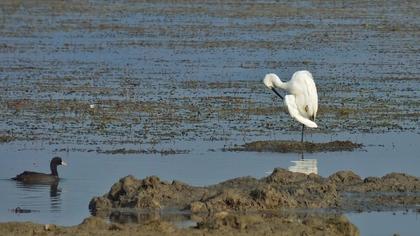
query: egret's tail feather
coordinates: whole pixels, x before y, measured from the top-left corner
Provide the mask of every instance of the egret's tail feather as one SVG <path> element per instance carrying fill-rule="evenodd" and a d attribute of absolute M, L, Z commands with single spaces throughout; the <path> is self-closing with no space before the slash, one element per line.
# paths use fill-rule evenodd
<path fill-rule="evenodd" d="M 312 128 L 316 128 L 318 127 L 316 123 L 307 118 L 302 116 L 299 112 L 296 105 L 295 96 L 293 95 L 286 95 L 284 100 L 285 104 L 287 107 L 290 115 L 299 122 L 303 124 L 308 127 Z"/>

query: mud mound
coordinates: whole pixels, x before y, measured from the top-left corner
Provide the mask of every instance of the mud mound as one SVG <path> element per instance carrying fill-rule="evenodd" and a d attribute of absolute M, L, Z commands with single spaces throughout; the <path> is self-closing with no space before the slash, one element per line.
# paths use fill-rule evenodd
<path fill-rule="evenodd" d="M 101 197 L 96 197 L 91 200 L 89 207 L 92 212 L 117 208 L 161 209 L 168 208 L 188 209 L 195 213 L 203 212 L 260 210 L 284 208 L 319 208 L 334 207 L 339 204 L 340 198 L 336 188 L 335 183 L 328 181 L 317 175 L 308 175 L 290 172 L 283 169 L 275 169 L 271 175 L 265 178 L 259 180 L 249 177 L 239 178 L 223 182 L 219 184 L 207 187 L 194 187 L 175 181 L 171 183 L 160 181 L 158 177 L 149 177 L 142 180 L 138 180 L 131 176 L 124 177 L 114 184 L 109 192 Z"/>
<path fill-rule="evenodd" d="M 419 178 L 404 174 L 394 173 L 386 175 L 380 178 L 374 177 L 368 177 L 363 180 L 357 175 L 350 171 L 340 171 L 326 178 L 313 174 L 309 175 L 291 172 L 277 167 L 268 177 L 258 179 L 247 177 L 236 178 L 212 186 L 204 187 L 193 187 L 177 181 L 171 183 L 163 181 L 154 176 L 139 180 L 131 176 L 124 177 L 114 184 L 109 192 L 103 196 L 93 198 L 88 207 L 94 214 L 109 215 L 113 209 L 122 208 L 129 208 L 153 210 L 158 209 L 170 209 L 189 210 L 193 213 L 209 213 L 225 211 L 230 212 L 240 212 L 292 208 L 322 208 L 355 209 L 360 210 L 360 206 L 356 201 L 353 206 L 346 193 L 376 193 L 372 197 L 368 197 L 364 200 L 366 209 L 370 209 L 368 205 L 383 204 L 390 206 L 397 206 L 403 203 L 405 207 L 408 203 L 414 205 L 420 203 L 420 183 Z"/>
<path fill-rule="evenodd" d="M 113 185 L 108 193 L 102 197 L 96 197 L 92 199 L 89 205 L 89 208 L 94 211 L 102 209 L 119 208 L 131 208 L 154 209 L 159 209 L 167 207 L 185 208 L 192 200 L 198 199 L 202 196 L 207 194 L 208 190 L 198 187 L 193 187 L 178 181 L 174 181 L 171 183 L 165 181 L 161 181 L 158 177 L 154 176 L 148 177 L 142 180 L 139 180 L 130 175 L 121 179 Z"/>
<path fill-rule="evenodd" d="M 420 193 L 420 179 L 417 177 L 405 174 L 406 173 L 391 173 L 386 175 L 382 177 L 369 177 L 362 179 L 357 175 L 350 171 L 340 171 L 328 177 L 328 181 L 335 183 L 341 191 L 362 193 L 379 192 L 402 193 L 406 192 L 409 193 Z"/>
<path fill-rule="evenodd" d="M 296 152 L 296 153 L 307 152 L 311 153 L 316 152 L 322 152 L 345 151 L 352 151 L 363 147 L 363 144 L 354 143 L 350 141 L 334 141 L 326 143 L 320 143 L 304 142 L 302 143 L 298 141 L 272 140 L 274 141 L 258 141 L 247 143 L 242 145 L 223 149 L 226 151 L 245 151 L 268 152 L 279 152 L 283 153 Z"/>
<path fill-rule="evenodd" d="M 369 210 L 378 210 L 380 211 L 390 209 L 397 207 L 402 207 L 406 209 L 413 208 L 419 210 L 420 198 L 420 180 L 418 177 L 412 176 L 402 173 L 391 173 L 381 177 L 368 177 L 362 180 L 356 175 L 345 172 L 343 173 L 337 173 L 329 178 L 330 181 L 342 181 L 343 185 L 338 185 L 341 191 L 341 192 L 350 193 L 350 195 L 346 197 L 346 201 L 342 202 L 342 208 L 352 210 L 357 209 L 358 211 Z M 337 180 L 339 175 L 342 180 Z"/>
<path fill-rule="evenodd" d="M 343 216 L 312 215 L 308 216 L 296 215 L 263 214 L 243 215 L 220 213 L 206 218 L 199 222 L 195 228 L 177 228 L 175 225 L 159 219 L 149 221 L 142 224 L 124 224 L 108 223 L 103 219 L 96 217 L 90 217 L 84 220 L 80 225 L 69 227 L 64 227 L 53 225 L 43 225 L 31 223 L 18 223 L 14 222 L 6 223 L 0 223 L 0 235 L 98 235 L 102 236 L 109 235 L 208 235 L 278 235 L 278 233 L 285 235 L 359 235 L 358 229 Z"/>
<path fill-rule="evenodd" d="M 347 220 L 344 216 L 312 215 L 282 214 L 273 212 L 260 214 L 247 214 L 243 215 L 239 214 L 229 214 L 224 211 L 198 223 L 197 229 L 204 230 L 214 233 L 219 232 L 220 234 L 237 235 L 278 235 L 279 233 L 282 235 L 359 235 L 358 229 Z"/>

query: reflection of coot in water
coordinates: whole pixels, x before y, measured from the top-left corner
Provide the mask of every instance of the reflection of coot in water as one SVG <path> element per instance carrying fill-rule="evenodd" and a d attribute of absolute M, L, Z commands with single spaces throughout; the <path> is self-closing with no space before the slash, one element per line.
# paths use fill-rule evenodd
<path fill-rule="evenodd" d="M 56 183 L 52 183 L 50 186 L 50 197 L 57 197 L 59 196 L 61 191 L 58 187 L 58 182 L 54 182 Z"/>
<path fill-rule="evenodd" d="M 61 211 L 61 200 L 60 196 L 61 194 L 61 190 L 62 189 L 58 188 L 58 182 L 53 182 L 55 183 L 50 184 L 50 203 L 51 211 Z"/>
<path fill-rule="evenodd" d="M 62 191 L 59 187 L 59 181 L 51 182 L 40 182 L 36 183 L 32 182 L 26 182 L 16 181 L 16 187 L 22 191 L 19 198 L 18 206 L 24 205 L 25 207 L 29 207 L 33 212 L 34 210 L 41 211 L 48 210 L 52 212 L 60 212 L 62 203 L 61 202 L 61 195 Z"/>
<path fill-rule="evenodd" d="M 59 157 L 55 157 L 51 160 L 50 164 L 51 174 L 39 173 L 40 172 L 25 171 L 22 173 L 11 179 L 15 180 L 20 181 L 27 183 L 49 183 L 58 182 L 59 180 L 57 169 L 58 164 L 59 165 L 68 165 Z"/>

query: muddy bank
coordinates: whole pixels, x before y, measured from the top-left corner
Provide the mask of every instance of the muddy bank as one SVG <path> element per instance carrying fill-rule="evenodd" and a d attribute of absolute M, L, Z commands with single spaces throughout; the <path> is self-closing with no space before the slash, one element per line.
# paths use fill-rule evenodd
<path fill-rule="evenodd" d="M 230 148 L 225 148 L 224 151 L 245 151 L 268 152 L 279 152 L 283 153 L 294 152 L 298 153 L 305 152 L 313 153 L 314 152 L 320 152 L 343 151 L 351 151 L 362 148 L 363 146 L 362 144 L 354 143 L 350 141 L 333 141 L 325 143 L 301 142 L 297 141 L 275 140 L 270 141 L 257 141 L 234 146 Z"/>
<path fill-rule="evenodd" d="M 376 207 L 385 207 L 410 207 L 420 203 L 420 179 L 416 177 L 400 173 L 393 173 L 380 177 L 370 177 L 363 179 L 350 171 L 341 171 L 325 178 L 315 174 L 309 175 L 291 172 L 277 167 L 269 176 L 259 179 L 251 177 L 242 177 L 233 179 L 214 185 L 206 187 L 194 187 L 178 181 L 169 182 L 160 180 L 157 176 L 148 177 L 144 179 L 137 179 L 132 176 L 124 177 L 112 186 L 109 192 L 101 197 L 94 197 L 89 204 L 89 209 L 95 214 L 109 214 L 113 209 L 130 208 L 153 210 L 162 209 L 171 209 L 188 210 L 194 213 L 211 213 L 223 211 L 236 212 L 242 212 L 291 208 L 295 209 L 300 208 L 324 208 L 344 210 L 370 210 Z M 354 198 L 348 193 L 365 194 L 363 198 Z"/>
<path fill-rule="evenodd" d="M 128 224 L 108 223 L 100 217 L 91 217 L 87 218 L 79 225 L 71 227 L 64 227 L 53 225 L 45 225 L 30 223 L 19 223 L 13 222 L 0 224 L 0 235 L 106 235 L 205 235 L 274 235 L 280 232 L 284 235 L 359 235 L 358 229 L 343 216 L 307 216 L 299 217 L 294 215 L 284 216 L 273 214 L 245 215 L 236 215 L 225 213 L 209 217 L 198 223 L 197 226 L 190 228 L 181 228 L 177 227 L 173 224 L 158 219 L 145 222 L 142 224 Z"/>

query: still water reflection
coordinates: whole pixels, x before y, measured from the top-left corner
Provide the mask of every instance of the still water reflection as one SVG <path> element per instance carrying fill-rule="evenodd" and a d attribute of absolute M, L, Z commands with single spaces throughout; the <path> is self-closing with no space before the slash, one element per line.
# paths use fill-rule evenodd
<path fill-rule="evenodd" d="M 312 174 L 310 173 L 318 174 L 317 161 L 317 159 L 300 159 L 302 160 L 290 161 L 295 164 L 289 167 L 288 168 L 289 171 L 302 173 L 307 174 Z"/>
<path fill-rule="evenodd" d="M 303 173 L 308 175 L 312 173 L 314 174 L 318 174 L 317 159 L 305 159 L 304 157 L 304 153 L 300 153 L 300 160 L 296 160 L 290 161 L 294 164 L 293 165 L 288 167 L 288 170 L 292 172 L 294 172 Z"/>
<path fill-rule="evenodd" d="M 199 220 L 195 217 L 189 212 L 180 211 L 175 209 L 151 211 L 147 211 L 128 209 L 122 210 L 116 210 L 109 213 L 109 215 L 96 215 L 104 218 L 108 218 L 110 222 L 128 224 L 126 223 L 144 224 L 145 222 L 149 222 L 153 220 L 160 220 L 173 223 L 175 225 L 180 228 L 185 228 L 195 226 Z"/>
<path fill-rule="evenodd" d="M 61 188 L 59 188 L 59 183 L 41 184 L 32 184 L 24 183 L 16 181 L 16 188 L 22 193 L 18 196 L 17 203 L 18 207 L 29 210 L 34 211 L 41 209 L 49 209 L 50 212 L 61 212 Z"/>

